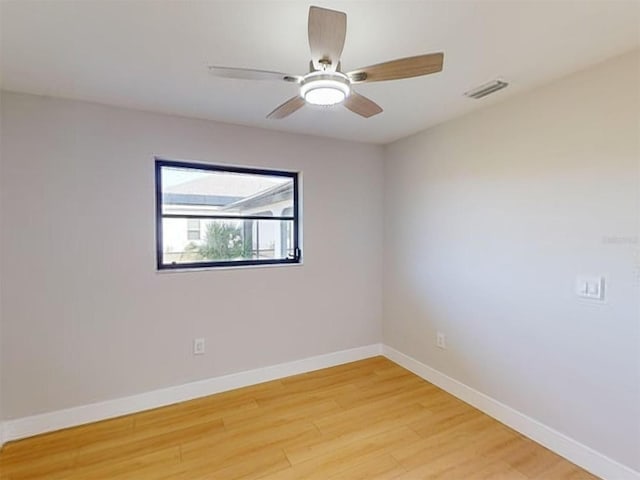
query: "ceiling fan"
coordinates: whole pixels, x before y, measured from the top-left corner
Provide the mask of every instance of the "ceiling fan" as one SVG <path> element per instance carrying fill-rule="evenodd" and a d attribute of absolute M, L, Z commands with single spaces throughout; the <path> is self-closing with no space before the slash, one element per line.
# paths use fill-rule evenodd
<path fill-rule="evenodd" d="M 443 53 L 434 53 L 393 60 L 343 73 L 340 68 L 340 60 L 346 36 L 346 13 L 312 6 L 309 10 L 308 27 L 308 36 L 311 53 L 310 72 L 304 75 L 292 75 L 273 71 L 215 66 L 209 66 L 210 73 L 220 77 L 256 80 L 279 80 L 294 83 L 299 86 L 299 94 L 286 101 L 266 116 L 270 119 L 282 119 L 297 111 L 307 103 L 328 106 L 342 103 L 347 109 L 366 118 L 382 113 L 382 108 L 370 99 L 355 92 L 352 87 L 355 84 L 409 78 L 439 72 L 443 69 Z"/>

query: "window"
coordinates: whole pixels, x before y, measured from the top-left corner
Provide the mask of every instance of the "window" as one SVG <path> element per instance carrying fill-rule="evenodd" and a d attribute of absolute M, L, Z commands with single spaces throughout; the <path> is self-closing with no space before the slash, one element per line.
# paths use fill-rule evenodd
<path fill-rule="evenodd" d="M 156 160 L 155 168 L 156 182 L 157 269 L 174 269 L 290 263 L 300 263 L 298 208 L 298 173 L 291 172 Z"/>
<path fill-rule="evenodd" d="M 187 240 L 201 240 L 200 225 L 200 220 L 196 219 L 189 218 L 187 221 Z"/>

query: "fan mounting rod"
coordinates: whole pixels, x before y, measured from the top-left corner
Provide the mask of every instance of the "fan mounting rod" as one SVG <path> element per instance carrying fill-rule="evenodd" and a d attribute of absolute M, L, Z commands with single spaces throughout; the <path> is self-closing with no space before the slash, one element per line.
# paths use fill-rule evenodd
<path fill-rule="evenodd" d="M 342 102 L 351 94 L 351 82 L 348 76 L 340 72 L 322 71 L 314 71 L 304 76 L 300 82 L 300 95 L 306 102 L 317 105 L 334 105 Z"/>

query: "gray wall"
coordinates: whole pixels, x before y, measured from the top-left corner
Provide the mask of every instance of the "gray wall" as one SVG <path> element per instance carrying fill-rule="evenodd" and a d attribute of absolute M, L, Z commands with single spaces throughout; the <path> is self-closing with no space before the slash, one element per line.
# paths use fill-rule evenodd
<path fill-rule="evenodd" d="M 640 471 L 640 253 L 638 242 L 640 215 L 640 65 L 637 51 L 523 95 L 387 146 L 385 168 L 385 244 L 383 336 L 385 343 L 633 468 Z M 593 273 L 607 276 L 607 293 L 604 305 L 581 300 L 573 293 L 576 275 Z M 449 348 L 440 351 L 434 344 L 437 330 L 446 333 Z"/>
<path fill-rule="evenodd" d="M 0 268 L 3 277 L 2 304 L 3 333 L 2 346 L 3 388 L 4 419 L 9 419 L 133 394 L 196 380 L 379 342 L 381 338 L 382 147 L 280 133 L 42 97 L 4 93 L 2 105 L 2 214 Z M 304 208 L 304 265 L 181 273 L 155 273 L 154 154 L 169 158 L 301 170 Z M 207 337 L 207 354 L 195 357 L 191 354 L 193 337 Z"/>
<path fill-rule="evenodd" d="M 2 304 L 2 285 L 3 283 L 2 266 L 0 262 L 0 447 L 1 449 L 4 442 L 3 428 L 2 424 L 3 416 L 3 410 L 2 406 L 3 400 L 3 377 L 2 373 L 4 368 L 3 366 L 2 345 L 2 333 L 3 323 L 1 302 Z M 0 231 L 1 231 L 3 222 L 2 221 L 2 194 L 1 196 L 3 166 L 2 161 L 2 151 L 1 147 L 2 139 L 2 117 L 0 114 Z M 3 99 L 3 94 L 0 89 L 0 112 Z M 2 250 L 2 240 L 0 234 L 0 253 Z"/>

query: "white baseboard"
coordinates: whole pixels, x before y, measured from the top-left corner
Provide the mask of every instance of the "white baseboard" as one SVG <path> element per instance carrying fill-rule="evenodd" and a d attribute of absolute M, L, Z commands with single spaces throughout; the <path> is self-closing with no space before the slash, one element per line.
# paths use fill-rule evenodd
<path fill-rule="evenodd" d="M 510 427 L 592 473 L 604 479 L 617 480 L 640 480 L 640 473 L 619 463 L 563 434 L 480 392 L 408 356 L 388 346 L 383 345 L 382 354 L 396 363 L 442 389 Z"/>
<path fill-rule="evenodd" d="M 365 346 L 331 353 L 280 364 L 208 379 L 131 396 L 12 420 L 7 420 L 0 424 L 0 436 L 6 442 L 79 425 L 94 422 L 176 403 L 289 376 L 334 366 L 371 357 L 381 355 L 383 347 L 379 344 Z"/>

